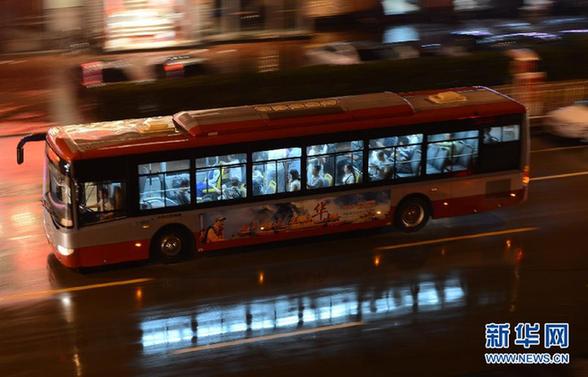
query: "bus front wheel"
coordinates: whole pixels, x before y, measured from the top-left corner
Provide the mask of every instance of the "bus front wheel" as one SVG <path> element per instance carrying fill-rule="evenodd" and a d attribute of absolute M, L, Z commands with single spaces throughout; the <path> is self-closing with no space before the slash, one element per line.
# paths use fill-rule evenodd
<path fill-rule="evenodd" d="M 153 239 L 151 252 L 154 258 L 165 263 L 172 263 L 187 258 L 193 242 L 192 243 L 188 232 L 179 227 L 169 227 L 161 230 Z"/>
<path fill-rule="evenodd" d="M 395 214 L 395 223 L 396 227 L 406 232 L 414 232 L 419 230 L 425 226 L 429 219 L 430 215 L 430 209 L 429 204 L 425 199 L 418 197 L 410 197 L 403 200 L 396 209 Z"/>

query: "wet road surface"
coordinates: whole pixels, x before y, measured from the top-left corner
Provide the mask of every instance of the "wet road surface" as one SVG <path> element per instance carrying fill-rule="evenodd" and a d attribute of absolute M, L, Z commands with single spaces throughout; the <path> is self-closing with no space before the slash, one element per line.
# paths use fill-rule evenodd
<path fill-rule="evenodd" d="M 133 376 L 241 375 L 260 376 L 292 375 L 473 376 L 588 376 L 588 198 L 588 147 L 538 134 L 532 141 L 532 178 L 528 201 L 520 206 L 472 216 L 433 221 L 418 234 L 404 234 L 387 229 L 216 254 L 173 265 L 142 263 L 93 271 L 82 274 L 62 268 L 49 254 L 41 223 L 42 146 L 38 143 L 27 146 L 25 166 L 17 167 L 12 154 L 17 138 L 0 138 L 0 215 L 0 370 L 4 376 Z M 484 324 L 492 322 L 570 322 L 570 367 L 488 367 L 484 365 Z"/>

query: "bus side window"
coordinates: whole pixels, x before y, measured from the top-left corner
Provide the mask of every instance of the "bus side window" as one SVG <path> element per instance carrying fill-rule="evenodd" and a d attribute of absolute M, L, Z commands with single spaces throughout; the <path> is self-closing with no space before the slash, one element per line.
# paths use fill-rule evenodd
<path fill-rule="evenodd" d="M 368 170 L 370 181 L 378 181 L 410 177 L 414 177 L 420 175 L 421 158 L 421 147 L 423 139 L 423 134 L 413 134 L 411 135 L 405 135 L 375 139 L 370 139 L 369 145 Z"/>
<path fill-rule="evenodd" d="M 189 205 L 191 201 L 190 184 L 190 160 L 180 160 L 178 161 L 169 161 L 141 164 L 138 166 L 139 180 L 139 193 L 140 209 L 144 210 Z"/>
<path fill-rule="evenodd" d="M 125 200 L 125 186 L 124 182 L 118 181 L 103 181 L 101 182 L 86 182 L 79 185 L 79 198 L 78 203 L 80 220 L 83 225 L 99 222 L 124 216 L 124 212 L 126 207 Z"/>
<path fill-rule="evenodd" d="M 307 189 L 313 189 L 361 183 L 363 180 L 363 141 L 359 140 L 315 145 L 307 147 Z"/>
<path fill-rule="evenodd" d="M 521 151 L 520 140 L 520 126 L 516 124 L 512 125 L 489 127 L 483 129 L 482 142 L 482 152 L 480 155 L 480 171 L 487 172 L 514 169 L 519 168 Z"/>
<path fill-rule="evenodd" d="M 427 136 L 428 143 L 427 152 L 427 160 L 426 175 L 439 174 L 464 171 L 465 172 L 472 171 L 477 162 L 479 142 L 479 130 L 464 131 L 449 133 L 442 133 Z"/>
<path fill-rule="evenodd" d="M 300 174 L 301 170 L 301 148 L 293 147 L 272 150 L 253 152 L 253 169 L 252 173 L 253 195 L 257 196 L 299 191 L 301 188 Z"/>
<path fill-rule="evenodd" d="M 500 143 L 505 142 L 518 141 L 520 138 L 520 134 L 519 125 L 507 125 L 509 126 L 492 127 L 484 128 L 483 133 L 483 143 L 486 144 Z"/>
<path fill-rule="evenodd" d="M 223 200 L 230 200 L 243 199 L 247 197 L 246 176 L 246 170 L 247 156 L 243 152 L 242 154 L 233 154 L 218 156 L 212 156 L 196 159 L 196 203 L 202 203 Z"/>

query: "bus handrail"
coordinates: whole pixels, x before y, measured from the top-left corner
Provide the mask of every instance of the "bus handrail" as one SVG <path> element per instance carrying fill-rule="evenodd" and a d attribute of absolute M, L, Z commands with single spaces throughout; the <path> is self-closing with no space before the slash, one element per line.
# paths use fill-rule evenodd
<path fill-rule="evenodd" d="M 45 141 L 46 139 L 47 133 L 45 132 L 43 133 L 32 133 L 25 136 L 20 140 L 18 144 L 16 149 L 17 153 L 17 164 L 21 165 L 24 161 L 24 147 L 26 143 L 36 141 Z"/>

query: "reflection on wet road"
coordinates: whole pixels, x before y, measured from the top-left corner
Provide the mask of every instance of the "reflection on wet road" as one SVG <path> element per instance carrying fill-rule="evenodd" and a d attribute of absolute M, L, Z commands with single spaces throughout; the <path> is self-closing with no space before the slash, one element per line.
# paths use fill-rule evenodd
<path fill-rule="evenodd" d="M 360 291 L 352 287 L 319 290 L 308 295 L 295 297 L 279 296 L 267 299 L 257 300 L 244 304 L 202 310 L 192 315 L 161 319 L 147 320 L 141 323 L 142 337 L 141 342 L 146 353 L 162 352 L 192 346 L 193 351 L 208 349 L 199 346 L 227 343 L 227 345 L 237 345 L 236 339 L 261 339 L 268 334 L 277 332 L 283 335 L 298 335 L 300 330 L 319 330 L 329 326 L 345 324 L 357 324 L 376 320 L 383 317 L 400 317 L 411 313 L 415 310 L 426 312 L 463 306 L 464 292 L 458 279 L 450 279 L 437 284 L 431 281 L 422 282 L 415 286 L 400 286 L 380 291 L 374 290 Z M 298 330 L 291 333 L 283 331 Z"/>

